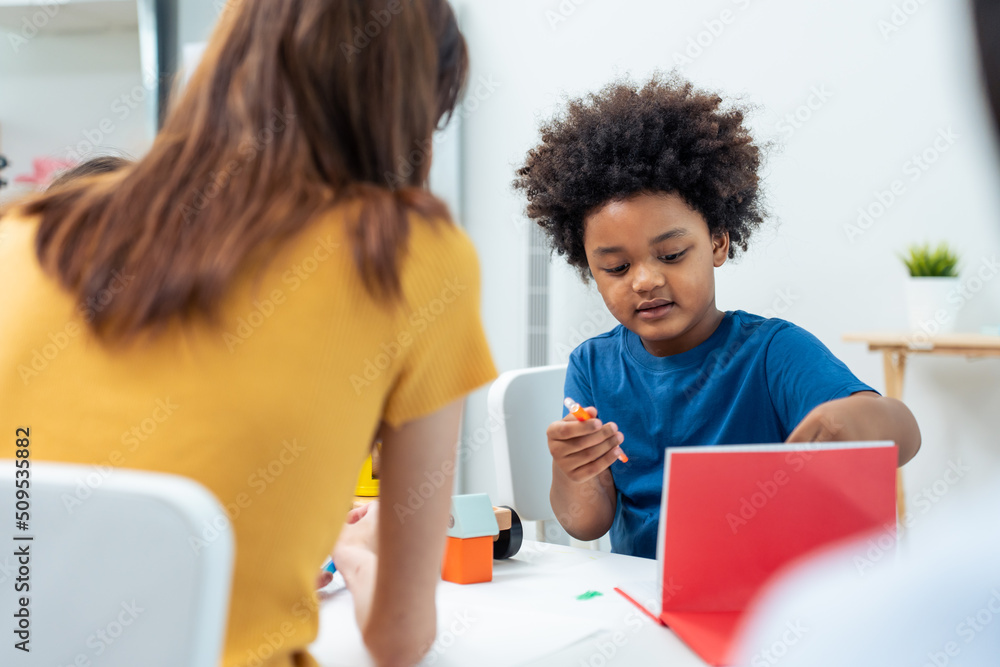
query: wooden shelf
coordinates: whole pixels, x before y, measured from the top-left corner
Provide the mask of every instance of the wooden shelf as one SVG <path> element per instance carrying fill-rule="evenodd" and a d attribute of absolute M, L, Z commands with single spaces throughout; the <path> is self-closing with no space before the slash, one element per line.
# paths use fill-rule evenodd
<path fill-rule="evenodd" d="M 953 354 L 969 356 L 1000 356 L 1000 336 L 966 333 L 955 333 L 930 336 L 920 333 L 884 332 L 868 332 L 866 333 L 848 333 L 843 335 L 843 340 L 849 342 L 860 342 L 867 343 L 870 351 L 881 350 L 897 350 L 909 353 L 945 354 Z"/>

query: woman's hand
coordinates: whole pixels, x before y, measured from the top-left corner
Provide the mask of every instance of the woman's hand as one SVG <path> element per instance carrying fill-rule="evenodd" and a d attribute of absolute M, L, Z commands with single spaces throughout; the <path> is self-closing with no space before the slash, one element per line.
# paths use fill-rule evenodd
<path fill-rule="evenodd" d="M 334 549 L 335 553 L 339 546 L 366 548 L 377 556 L 377 520 L 378 504 L 377 500 L 351 510 L 348 514 L 337 544 Z M 316 588 L 321 589 L 328 585 L 333 577 L 333 573 L 323 569 L 317 577 Z M 374 512 L 365 523 L 365 527 L 351 528 L 347 527 L 357 524 L 371 512 Z M 331 557 L 335 565 L 338 559 L 331 553 Z"/>
<path fill-rule="evenodd" d="M 331 555 L 335 565 L 344 578 L 347 587 L 353 597 L 356 617 L 360 626 L 364 627 L 371 612 L 378 560 L 378 537 L 379 503 L 374 501 L 361 507 L 353 509 L 348 513 L 347 519 Z"/>
<path fill-rule="evenodd" d="M 370 502 L 353 509 L 348 513 L 345 523 L 334 549 L 332 556 L 335 564 L 337 561 L 336 554 L 338 549 L 349 548 L 358 548 L 367 550 L 376 555 L 378 551 L 378 525 L 379 503 L 376 499 Z"/>

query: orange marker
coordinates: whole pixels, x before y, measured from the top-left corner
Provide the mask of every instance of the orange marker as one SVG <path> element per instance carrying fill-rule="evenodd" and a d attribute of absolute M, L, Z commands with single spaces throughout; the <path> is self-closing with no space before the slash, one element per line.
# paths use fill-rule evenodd
<path fill-rule="evenodd" d="M 592 418 L 591 417 L 588 412 L 571 398 L 568 397 L 564 399 L 564 404 L 572 415 L 578 420 L 582 422 Z M 624 463 L 628 462 L 628 457 L 623 452 L 618 455 L 618 460 Z"/>

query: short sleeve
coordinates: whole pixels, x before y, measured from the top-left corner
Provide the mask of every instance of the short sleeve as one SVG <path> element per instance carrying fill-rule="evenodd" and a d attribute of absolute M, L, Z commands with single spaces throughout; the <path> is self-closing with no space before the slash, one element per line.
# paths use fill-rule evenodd
<path fill-rule="evenodd" d="M 871 387 L 859 380 L 820 340 L 800 327 L 789 325 L 778 330 L 769 341 L 765 359 L 765 374 L 772 404 L 786 432 L 790 433 L 812 409 L 824 402 L 846 397 L 859 391 L 875 391 Z"/>
<path fill-rule="evenodd" d="M 403 288 L 406 304 L 400 319 L 398 343 L 407 350 L 386 401 L 383 419 L 394 427 L 430 414 L 495 378 L 497 374 L 489 349 L 480 315 L 480 281 L 478 261 L 473 243 L 462 230 L 448 223 L 419 221 L 413 225 L 403 280 Z"/>
<path fill-rule="evenodd" d="M 594 399 L 589 376 L 584 370 L 585 365 L 582 361 L 582 348 L 577 348 L 570 356 L 568 363 L 566 376 L 564 384 L 564 397 L 569 397 L 584 407 L 594 406 Z M 568 409 L 563 405 L 563 418 L 568 414 Z"/>

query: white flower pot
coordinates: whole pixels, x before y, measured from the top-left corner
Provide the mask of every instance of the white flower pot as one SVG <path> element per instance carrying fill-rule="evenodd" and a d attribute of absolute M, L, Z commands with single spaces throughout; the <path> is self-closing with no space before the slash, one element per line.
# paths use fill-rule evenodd
<path fill-rule="evenodd" d="M 956 296 L 960 282 L 958 277 L 909 277 L 906 287 L 906 292 L 910 329 L 914 332 L 923 332 L 930 336 L 954 331 L 956 318 L 960 301 Z"/>

